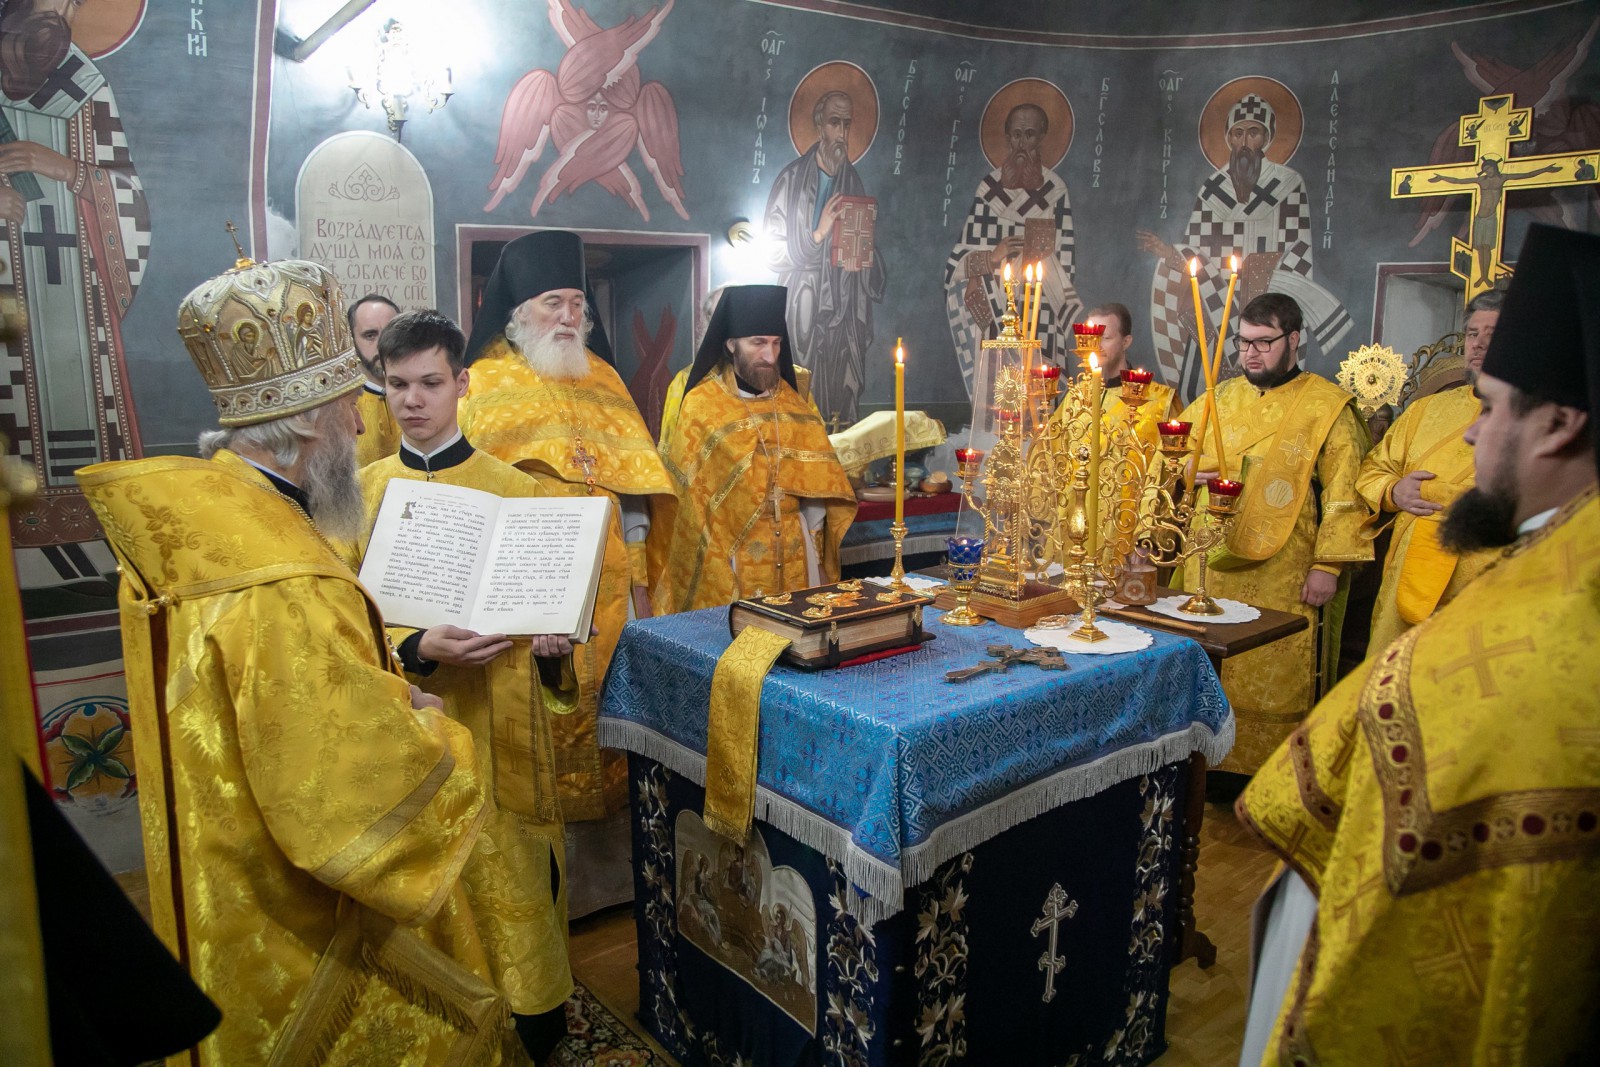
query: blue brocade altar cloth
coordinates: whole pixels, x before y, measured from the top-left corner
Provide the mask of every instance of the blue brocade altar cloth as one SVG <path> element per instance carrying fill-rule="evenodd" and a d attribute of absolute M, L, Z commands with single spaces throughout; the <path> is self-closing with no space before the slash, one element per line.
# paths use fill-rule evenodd
<path fill-rule="evenodd" d="M 971 628 L 944 627 L 930 609 L 927 626 L 937 639 L 910 653 L 858 666 L 812 673 L 776 665 L 763 683 L 756 816 L 838 862 L 863 896 L 859 911 L 868 926 L 899 911 L 906 888 L 925 882 L 943 862 L 1034 816 L 1198 753 L 1215 766 L 1233 744 L 1234 722 L 1215 672 L 1199 644 L 1157 632 L 1149 649 L 1117 656 L 1068 656 L 1068 672 L 1018 666 L 961 683 L 944 682 L 945 671 L 979 663 L 988 644 L 1027 645 L 1020 632 L 989 623 Z M 600 743 L 644 755 L 703 785 L 707 715 L 713 670 L 730 641 L 725 607 L 628 623 L 612 661 L 601 705 Z"/>

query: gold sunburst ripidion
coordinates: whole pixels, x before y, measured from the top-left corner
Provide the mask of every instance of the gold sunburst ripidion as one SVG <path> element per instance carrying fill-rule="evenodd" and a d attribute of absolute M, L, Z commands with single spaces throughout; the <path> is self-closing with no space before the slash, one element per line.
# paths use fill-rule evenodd
<path fill-rule="evenodd" d="M 1398 402 L 1407 376 L 1407 368 L 1403 357 L 1386 345 L 1366 345 L 1353 352 L 1342 362 L 1337 376 L 1338 384 L 1356 397 L 1363 412 L 1369 414 L 1386 404 L 1392 405 Z"/>

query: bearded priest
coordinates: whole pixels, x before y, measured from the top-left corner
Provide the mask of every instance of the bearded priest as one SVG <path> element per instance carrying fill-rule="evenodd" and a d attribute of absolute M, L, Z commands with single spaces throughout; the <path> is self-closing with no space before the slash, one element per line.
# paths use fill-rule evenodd
<path fill-rule="evenodd" d="M 1309 629 L 1225 661 L 1220 677 L 1237 719 L 1237 743 L 1218 770 L 1251 775 L 1314 705 L 1322 677 L 1337 661 L 1337 637 L 1349 583 L 1341 578 L 1346 565 L 1372 559 L 1371 543 L 1360 534 L 1367 513 L 1356 495 L 1355 477 L 1369 442 L 1350 393 L 1298 364 L 1305 326 L 1300 306 L 1291 297 L 1271 292 L 1254 298 L 1243 310 L 1237 336 L 1242 375 L 1222 383 L 1215 392 L 1230 478 L 1245 483 L 1236 521 L 1225 544 L 1211 554 L 1210 594 L 1303 616 Z M 1201 448 L 1199 484 L 1207 484 L 1219 474 L 1214 434 L 1208 428 Z M 1200 432 L 1203 396 L 1179 417 Z M 1199 561 L 1190 558 L 1185 574 L 1185 588 L 1194 589 Z"/>
<path fill-rule="evenodd" d="M 363 370 L 350 342 L 339 285 L 323 266 L 298 260 L 255 265 L 242 258 L 236 268 L 194 289 L 181 304 L 178 330 L 213 394 L 222 428 L 201 435 L 202 459 L 171 457 L 86 466 L 77 477 L 121 565 L 120 606 L 153 926 L 223 1012 L 222 1026 L 199 1046 L 201 1064 L 352 1063 L 359 1053 L 399 1065 L 495 1061 L 506 1033 L 506 1000 L 495 990 L 459 875 L 474 850 L 485 810 L 471 731 L 440 713 L 440 701 L 407 684 L 389 650 L 378 611 L 328 540 L 354 538 L 362 516 L 354 463 Z"/>
<path fill-rule="evenodd" d="M 1241 1064 L 1565 1064 L 1593 1061 L 1600 989 L 1600 680 L 1593 657 L 1600 640 L 1600 425 L 1600 235 L 1531 226 L 1475 388 L 1482 408 L 1464 435 L 1473 450 L 1475 487 L 1454 499 L 1440 533 L 1446 547 L 1497 550 L 1498 559 L 1444 607 L 1405 632 L 1331 692 L 1248 786 L 1236 807 L 1241 818 L 1288 866 L 1257 905 L 1264 922 Z"/>
<path fill-rule="evenodd" d="M 547 495 L 607 495 L 614 504 L 594 613 L 597 635 L 573 653 L 578 688 L 570 705 L 555 709 L 556 766 L 562 817 L 569 823 L 610 818 L 604 831 L 569 830 L 569 835 L 601 833 L 605 839 L 586 855 L 581 844 L 573 857 L 573 914 L 632 897 L 625 755 L 598 747 L 599 692 L 623 626 L 630 618 L 650 616 L 646 539 L 653 524 L 671 525 L 675 509 L 674 487 L 631 396 L 610 362 L 611 350 L 588 295 L 583 242 L 575 233 L 542 230 L 508 242 L 486 284 L 467 347 L 470 380 L 460 427 L 478 449 L 529 474 Z M 590 865 L 604 855 L 609 861 L 601 867 Z"/>
<path fill-rule="evenodd" d="M 656 605 L 668 613 L 726 604 L 745 597 L 785 592 L 839 580 L 839 544 L 857 512 L 855 496 L 815 407 L 799 394 L 785 315 L 787 290 L 780 285 L 745 285 L 725 288 L 691 366 L 673 433 L 662 442 L 663 458 L 678 481 L 679 506 L 673 527 L 655 526 L 649 543 Z"/>

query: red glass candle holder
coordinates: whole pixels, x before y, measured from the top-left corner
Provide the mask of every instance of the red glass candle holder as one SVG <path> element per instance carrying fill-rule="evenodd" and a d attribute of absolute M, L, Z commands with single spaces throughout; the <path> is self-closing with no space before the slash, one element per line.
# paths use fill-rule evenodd
<path fill-rule="evenodd" d="M 1208 486 L 1208 509 L 1219 515 L 1236 513 L 1243 486 L 1240 481 L 1218 478 L 1211 481 Z"/>
<path fill-rule="evenodd" d="M 1144 368 L 1128 368 L 1123 373 L 1123 383 L 1136 383 L 1148 386 L 1153 380 L 1153 372 Z"/>

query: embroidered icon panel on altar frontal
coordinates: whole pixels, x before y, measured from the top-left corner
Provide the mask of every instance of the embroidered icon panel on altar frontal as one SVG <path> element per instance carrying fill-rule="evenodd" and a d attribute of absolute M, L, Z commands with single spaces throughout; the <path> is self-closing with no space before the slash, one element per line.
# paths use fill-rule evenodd
<path fill-rule="evenodd" d="M 803 875 L 788 866 L 774 868 L 759 828 L 753 828 L 748 842 L 742 846 L 710 830 L 695 811 L 683 810 L 675 820 L 678 927 L 682 936 L 814 1034 L 818 1015 L 817 982 L 813 967 L 817 934 L 816 903 Z"/>

